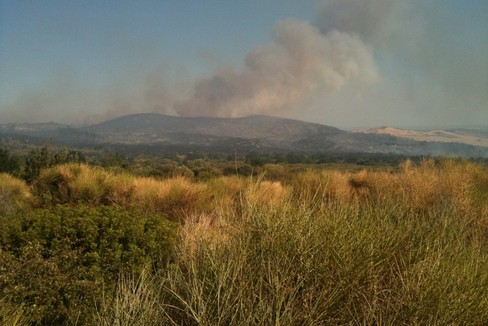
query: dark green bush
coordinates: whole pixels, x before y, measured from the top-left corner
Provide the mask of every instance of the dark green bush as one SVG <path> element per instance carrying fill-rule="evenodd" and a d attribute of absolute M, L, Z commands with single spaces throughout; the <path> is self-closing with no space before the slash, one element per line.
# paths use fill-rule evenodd
<path fill-rule="evenodd" d="M 16 159 L 12 157 L 8 149 L 0 148 L 0 173 L 4 172 L 14 174 L 18 172 L 19 168 L 20 168 L 19 163 Z"/>
<path fill-rule="evenodd" d="M 117 279 L 121 272 L 139 272 L 150 262 L 163 266 L 169 260 L 176 237 L 176 226 L 161 216 L 144 214 L 115 207 L 79 207 L 57 206 L 52 210 L 40 209 L 26 215 L 0 216 L 0 298 L 5 298 L 14 304 L 23 305 L 36 324 L 47 325 L 84 324 L 88 323 L 102 297 L 110 298 L 114 290 Z"/>

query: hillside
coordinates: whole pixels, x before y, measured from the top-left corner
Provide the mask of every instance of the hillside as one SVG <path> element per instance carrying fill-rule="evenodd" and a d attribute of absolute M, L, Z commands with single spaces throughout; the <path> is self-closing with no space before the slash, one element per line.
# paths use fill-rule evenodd
<path fill-rule="evenodd" d="M 483 157 L 488 157 L 488 147 L 483 147 L 484 141 L 477 141 L 482 136 L 473 134 L 468 137 L 468 131 L 463 131 L 465 140 L 471 137 L 472 142 L 457 142 L 453 137 L 454 131 L 450 132 L 451 138 L 447 137 L 448 132 L 443 133 L 444 139 L 439 131 L 429 138 L 427 134 L 416 137 L 405 137 L 401 132 L 391 132 L 392 128 L 381 128 L 358 132 L 348 132 L 329 126 L 296 120 L 267 116 L 251 116 L 239 118 L 179 117 L 152 113 L 126 115 L 97 124 L 83 127 L 75 127 L 51 123 L 47 124 L 10 124 L 0 125 L 0 135 L 23 139 L 32 142 L 50 139 L 56 142 L 72 146 L 108 146 L 117 150 L 146 153 L 155 153 L 172 152 L 177 153 L 198 151 L 215 153 L 244 152 L 256 151 L 261 152 L 352 153 L 371 153 L 413 155 L 429 155 Z M 450 139 L 454 142 L 442 141 L 445 139 Z M 456 131 L 458 136 L 462 131 Z"/>
<path fill-rule="evenodd" d="M 459 143 L 477 146 L 488 147 L 488 131 L 480 130 L 457 129 L 447 130 L 432 130 L 422 131 L 403 129 L 388 127 L 382 127 L 378 128 L 357 131 L 357 133 L 380 134 L 392 135 L 392 136 L 420 141 L 450 143 Z"/>
<path fill-rule="evenodd" d="M 312 135 L 321 136 L 329 136 L 346 133 L 334 127 L 288 119 L 266 116 L 252 116 L 240 118 L 185 117 L 179 117 L 150 113 L 148 114 L 137 114 L 124 116 L 89 127 L 85 130 L 102 135 L 108 135 L 117 138 L 122 142 L 126 142 L 128 137 L 132 137 L 142 143 L 164 141 L 166 136 L 172 134 L 202 135 L 229 138 L 256 139 L 264 139 L 274 142 L 289 142 L 301 137 L 308 137 Z"/>

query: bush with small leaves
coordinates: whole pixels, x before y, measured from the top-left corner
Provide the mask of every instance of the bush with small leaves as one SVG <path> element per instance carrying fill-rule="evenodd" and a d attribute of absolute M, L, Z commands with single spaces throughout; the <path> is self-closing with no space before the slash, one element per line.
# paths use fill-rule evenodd
<path fill-rule="evenodd" d="M 0 298 L 5 298 L 14 305 L 22 305 L 35 323 L 46 325 L 82 324 L 87 324 L 101 298 L 112 295 L 120 272 L 141 272 L 149 262 L 162 269 L 170 258 L 177 235 L 175 225 L 162 216 L 145 214 L 114 207 L 82 207 L 57 206 L 51 210 L 40 209 L 28 214 L 6 216 L 0 217 L 0 294 Z"/>

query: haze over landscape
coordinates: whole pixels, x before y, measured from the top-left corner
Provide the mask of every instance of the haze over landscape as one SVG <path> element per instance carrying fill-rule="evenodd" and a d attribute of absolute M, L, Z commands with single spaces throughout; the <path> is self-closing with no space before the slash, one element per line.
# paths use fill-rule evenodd
<path fill-rule="evenodd" d="M 132 325 L 236 325 L 488 325 L 488 0 L 116 0 L 0 0 L 0 326 Z"/>
<path fill-rule="evenodd" d="M 158 1 L 89 1 L 77 2 L 55 1 L 7 1 L 0 2 L 0 123 L 53 121 L 70 124 L 93 123 L 130 113 L 151 112 L 182 116 L 239 117 L 258 114 L 284 117 L 314 122 L 347 129 L 385 126 L 418 128 L 437 127 L 486 127 L 488 119 L 488 7 L 487 1 L 355 0 L 336 0 L 300 1 L 284 0 L 227 2 L 217 1 L 188 1 L 180 2 Z"/>

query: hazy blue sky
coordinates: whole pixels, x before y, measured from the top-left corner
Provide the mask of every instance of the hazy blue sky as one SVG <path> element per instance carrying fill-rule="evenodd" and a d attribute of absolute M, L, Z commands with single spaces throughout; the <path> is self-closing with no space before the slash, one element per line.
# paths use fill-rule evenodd
<path fill-rule="evenodd" d="M 187 0 L 133 1 L 0 0 L 0 123 L 56 121 L 75 124 L 97 121 L 123 114 L 141 112 L 157 112 L 190 116 L 242 116 L 252 114 L 266 114 L 294 118 L 347 128 L 373 126 L 488 126 L 488 0 L 257 0 L 227 1 Z"/>

